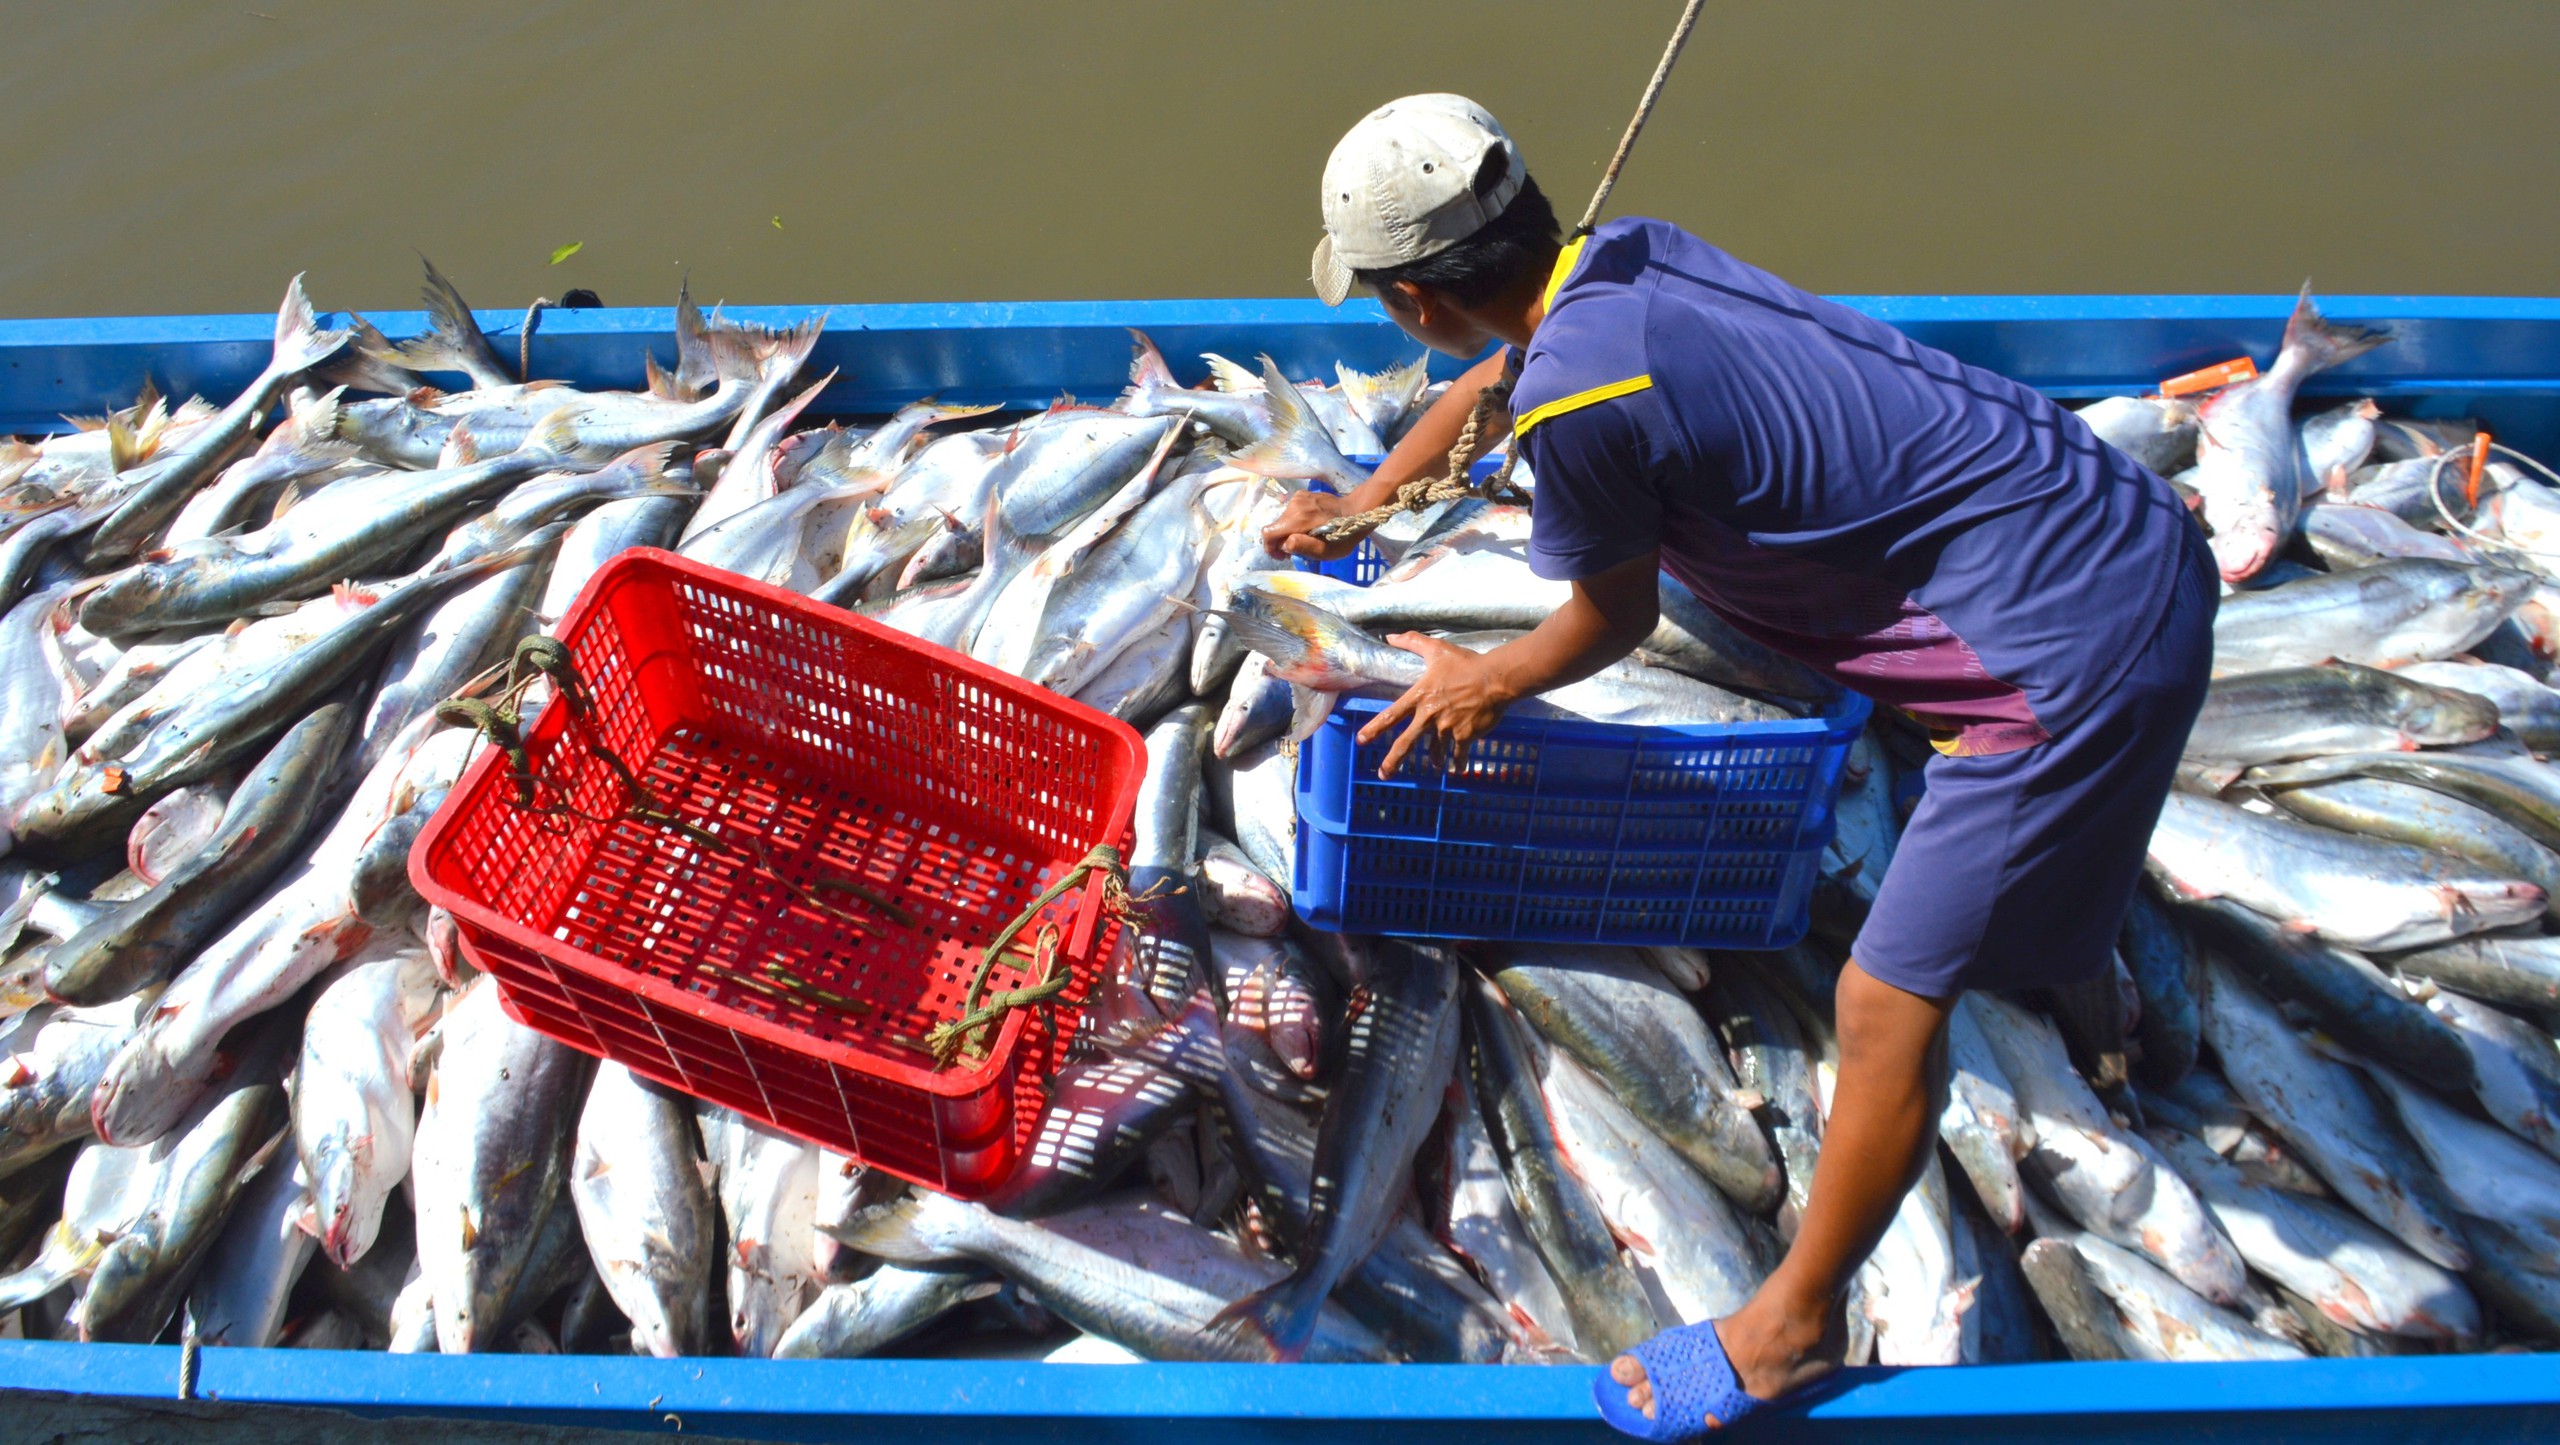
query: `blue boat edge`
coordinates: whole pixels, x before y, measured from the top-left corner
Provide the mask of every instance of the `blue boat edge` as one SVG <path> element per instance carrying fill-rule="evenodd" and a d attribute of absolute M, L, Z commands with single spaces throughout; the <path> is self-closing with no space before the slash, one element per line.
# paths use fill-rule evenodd
<path fill-rule="evenodd" d="M 199 1353 L 194 1398 L 228 1405 L 334 1410 L 371 1418 L 431 1417 L 779 1441 L 822 1441 L 924 1429 L 937 1444 L 1087 1437 L 1127 1442 L 1371 1438 L 1418 1442 L 1614 1438 L 1592 1412 L 1593 1367 L 1290 1366 L 1281 1391 L 1271 1366 L 1218 1364 L 1089 1366 L 938 1360 L 787 1361 L 495 1355 L 457 1357 L 309 1351 L 207 1349 Z M 1749 1439 L 1905 1442 L 1997 1439 L 2156 1440 L 2203 1429 L 2263 1441 L 2381 1442 L 2433 1438 L 2496 1441 L 2552 1438 L 2560 1396 L 2560 1361 L 2531 1354 L 2239 1364 L 2123 1363 L 1860 1369 L 1754 1421 Z M 25 1391 L 107 1402 L 166 1402 L 178 1397 L 180 1348 L 0 1341 L 0 1401 Z"/>
<path fill-rule="evenodd" d="M 990 1361 L 877 1360 L 836 1362 L 499 1356 L 456 1357 L 217 1349 L 201 1352 L 196 1394 L 227 1403 L 780 1440 L 823 1440 L 909 1428 L 937 1441 L 1013 1441 L 1074 1435 L 1195 1444 L 1205 1427 L 1237 1440 L 1373 1437 L 1407 1440 L 1613 1439 L 1591 1410 L 1590 1368 L 1296 1366 L 1278 1390 L 1263 1365 L 1054 1366 Z M 2217 1432 L 2266 1441 L 2543 1440 L 2560 1438 L 2560 1355 L 2455 1355 L 2246 1364 L 2051 1364 L 1853 1371 L 1813 1401 L 1770 1412 L 1746 1438 L 1887 1441 L 2068 1438 L 2082 1444 Z M 1104 403 L 1125 381 L 1132 328 L 1145 331 L 1187 377 L 1197 352 L 1269 353 L 1294 375 L 1405 363 L 1416 350 L 1373 306 L 1283 299 L 730 308 L 730 317 L 776 326 L 827 315 L 813 367 L 842 370 L 816 407 L 828 415 L 877 414 L 926 395 L 1031 408 L 1068 394 Z M 2240 355 L 2271 356 L 2293 296 L 1894 296 L 1837 298 L 1964 359 L 2068 399 L 2147 391 L 2162 378 Z M 2560 462 L 2560 298 L 2323 296 L 2328 315 L 2393 329 L 2396 342 L 2314 381 L 2307 396 L 2373 395 L 2417 416 L 2476 416 L 2508 445 Z M 0 434 L 61 432 L 65 418 L 128 404 L 146 374 L 166 393 L 228 399 L 266 364 L 272 315 L 0 320 Z M 0 1341 L 0 1400 L 170 1401 L 178 1394 L 180 1348 Z M 673 360 L 671 308 L 550 311 L 533 343 L 536 373 L 590 386 L 637 386 L 643 350 Z M 393 337 L 425 329 L 420 312 L 368 314 Z M 481 323 L 510 351 L 522 316 L 487 311 Z"/>

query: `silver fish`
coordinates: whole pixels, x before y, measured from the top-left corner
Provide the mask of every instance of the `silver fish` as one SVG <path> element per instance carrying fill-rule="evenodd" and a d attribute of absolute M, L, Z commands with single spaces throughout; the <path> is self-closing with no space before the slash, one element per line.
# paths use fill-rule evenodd
<path fill-rule="evenodd" d="M 125 636 L 248 616 L 274 601 L 304 597 L 408 550 L 423 536 L 450 526 L 472 502 L 495 495 L 532 476 L 572 462 L 576 442 L 563 423 L 537 430 L 519 450 L 488 460 L 422 474 L 387 473 L 334 486 L 262 531 L 192 543 L 163 557 L 160 553 L 113 576 L 88 595 L 81 609 L 82 626 L 102 636 Z"/>
<path fill-rule="evenodd" d="M 207 1345 L 255 1348 L 273 1346 L 281 1335 L 291 1294 L 317 1243 L 299 1224 L 306 1196 L 291 1152 L 280 1149 L 236 1199 L 230 1218 L 188 1294 L 183 1335 Z"/>
<path fill-rule="evenodd" d="M 1067 576 L 1053 584 L 1038 619 L 1038 637 L 1020 674 L 1033 683 L 1071 696 L 1130 645 L 1182 612 L 1200 569 L 1208 522 L 1199 501 L 1213 474 L 1198 474 L 1171 481 L 1147 500 Z"/>
<path fill-rule="evenodd" d="M 811 595 L 837 606 L 885 596 L 902 583 L 904 565 L 931 542 L 950 534 L 954 520 L 982 518 L 993 488 L 1007 433 L 1000 431 L 966 432 L 932 442 L 898 472 L 895 481 L 867 506 L 849 515 L 846 536 L 835 545 L 839 558 L 837 572 Z"/>
<path fill-rule="evenodd" d="M 2216 675 L 2336 661 L 2382 667 L 2452 657 L 2477 644 L 2525 603 L 2536 583 L 2531 574 L 2485 564 L 2459 564 L 2412 557 L 2224 598 L 2214 621 Z"/>
<path fill-rule="evenodd" d="M 1968 1276 L 1960 1268 L 1957 1229 L 1941 1163 L 1934 1155 L 1927 1159 L 1921 1178 L 1905 1193 L 1876 1248 L 1857 1270 L 1852 1305 L 1872 1328 L 1874 1361 L 1881 1365 L 1946 1365 L 1962 1363 L 1980 1280 L 1978 1273 Z"/>
<path fill-rule="evenodd" d="M 573 601 L 606 562 L 634 547 L 663 547 L 671 545 L 694 504 L 684 496 L 654 494 L 607 502 L 577 520 L 562 538 L 534 613 L 539 631 L 549 632 L 556 627 Z"/>
<path fill-rule="evenodd" d="M 320 989 L 305 1024 L 293 1085 L 293 1141 L 310 1197 L 311 1228 L 332 1263 L 345 1270 L 366 1257 L 374 1245 L 390 1194 L 410 1174 L 417 1120 L 410 1059 L 417 1040 L 434 1019 L 442 995 L 432 962 L 422 946 L 393 946 L 350 963 Z"/>
<path fill-rule="evenodd" d="M 1539 1033 L 1607 1082 L 1617 1101 L 1744 1210 L 1761 1214 L 1773 1210 L 1784 1197 L 1784 1181 L 1777 1157 L 1743 1097 L 1719 1045 L 1695 1008 L 1648 961 L 1632 950 L 1551 945 L 1510 945 L 1496 952 L 1496 978 L 1506 996 Z"/>
<path fill-rule="evenodd" d="M 873 1354 L 969 1302 L 993 1294 L 997 1288 L 983 1268 L 909 1268 L 888 1263 L 855 1282 L 828 1285 L 782 1335 L 772 1355 L 777 1359 L 851 1359 Z"/>
<path fill-rule="evenodd" d="M 2195 482 L 2221 574 L 2228 581 L 2244 580 L 2262 570 L 2289 538 L 2312 480 L 2290 412 L 2294 396 L 2303 379 L 2361 355 L 2389 339 L 2388 333 L 2328 322 L 2317 310 L 2307 284 L 2286 327 L 2280 354 L 2264 374 L 2213 393 L 2198 407 L 2198 476 Z"/>
<path fill-rule="evenodd" d="M 1293 709 L 1293 687 L 1287 680 L 1270 675 L 1268 658 L 1247 648 L 1235 672 L 1215 731 L 1214 752 L 1220 760 L 1234 760 L 1279 740 L 1289 732 Z M 1227 622 L 1223 614 L 1211 618 L 1225 631 Z"/>
<path fill-rule="evenodd" d="M 1569 1163 L 1541 1086 L 1541 1072 L 1531 1035 L 1490 980 L 1474 979 L 1463 993 L 1468 1024 L 1470 1083 L 1527 1236 L 1562 1292 L 1579 1350 L 1588 1357 L 1609 1358 L 1649 1337 L 1660 1327 L 1653 1302 L 1620 1252 L 1610 1222 L 1588 1185 Z"/>
<path fill-rule="evenodd" d="M 2198 433 L 2197 404 L 2191 399 L 2148 395 L 2109 397 L 2076 408 L 2074 414 L 2104 441 L 2163 478 L 2185 469 L 2194 457 Z"/>
<path fill-rule="evenodd" d="M 2456 1209 L 2469 1218 L 2499 1221 L 2513 1236 L 2535 1243 L 2544 1273 L 2560 1273 L 2560 1163 L 2499 1127 L 2472 1119 L 2392 1069 L 2369 1064 L 2364 1069 L 2433 1170 Z"/>
<path fill-rule="evenodd" d="M 2482 1323 L 2477 1305 L 2459 1278 L 2415 1256 L 2394 1239 L 2340 1206 L 2256 1184 L 2191 1134 L 2153 1127 L 2144 1136 L 2196 1188 L 2250 1266 L 2310 1301 L 2321 1314 L 2346 1330 L 2446 1340 L 2477 1338 Z"/>
<path fill-rule="evenodd" d="M 2325 1032 L 2348 1047 L 2419 1070 L 2444 1088 L 2468 1088 L 2472 1082 L 2471 1058 L 2456 1030 L 2415 1002 L 2368 960 L 2236 904 L 2216 900 L 2183 907 L 2182 916 L 2221 957 L 2276 1000 L 2308 1014 Z"/>
<path fill-rule="evenodd" d="M 720 1223 L 717 1203 L 706 1181 L 692 1102 L 614 1062 L 599 1065 L 580 1114 L 567 1188 L 588 1250 L 614 1304 L 631 1323 L 634 1352 L 666 1358 L 707 1352 L 712 1336 L 714 1240 Z"/>
<path fill-rule="evenodd" d="M 1274 424 L 1271 406 L 1258 378 L 1244 373 L 1251 385 L 1230 389 L 1223 367 L 1219 389 L 1189 389 L 1175 379 L 1159 350 L 1148 337 L 1132 328 L 1133 352 L 1128 384 L 1114 408 L 1135 417 L 1174 416 L 1190 418 L 1234 446 L 1250 446 L 1269 436 Z"/>
<path fill-rule="evenodd" d="M 1973 993 L 1959 1004 L 1974 1020 L 2014 1089 L 2033 1138 L 2019 1165 L 2023 1174 L 2049 1192 L 2080 1227 L 2151 1256 L 2187 1287 L 2219 1304 L 2238 1301 L 2246 1279 L 2241 1257 L 2190 1188 L 2141 1138 L 2117 1126 L 2070 1065 L 2061 1037 L 2048 1022 L 1994 996 Z"/>
<path fill-rule="evenodd" d="M 2300 525 L 2305 540 L 2334 574 L 2412 557 L 2461 565 L 2485 561 L 2478 551 L 2454 539 L 2417 528 L 2393 511 L 2360 503 L 2332 501 L 2306 507 Z"/>
<path fill-rule="evenodd" d="M 2560 857 L 2502 818 L 2478 806 L 2413 784 L 2384 779 L 2349 777 L 2303 787 L 2274 790 L 2269 796 L 2283 810 L 2305 821 L 2384 840 L 2411 844 L 2467 858 L 2496 873 L 2535 884 L 2546 892 L 2546 910 L 2560 900 Z"/>
<path fill-rule="evenodd" d="M 2486 932 L 2392 957 L 2384 961 L 2400 978 L 2414 983 L 2435 982 L 2491 1004 L 2544 1017 L 2560 1016 L 2560 939 L 2544 937 L 2535 929 Z"/>
<path fill-rule="evenodd" d="M 2270 818 L 2212 800 L 2171 793 L 2150 842 L 2150 866 L 2180 893 L 2193 898 L 2224 897 L 2286 923 L 2305 925 L 2332 942 L 2358 949 L 2408 948 L 2539 917 L 2546 903 L 2540 887 L 2495 875 L 2475 863 L 2405 844 L 2384 842 Z"/>
<path fill-rule="evenodd" d="M 2206 1300 L 2142 1256 L 2086 1232 L 2070 1231 L 2059 1240 L 2075 1251 L 2093 1287 L 2114 1304 L 2119 1330 L 2117 1336 L 2130 1358 L 2166 1361 L 2294 1360 L 2305 1357 L 2300 1349 L 2253 1327 L 2247 1320 Z"/>
<path fill-rule="evenodd" d="M 65 1144 L 91 1136 L 90 1107 L 96 1085 L 119 1050 L 152 1009 L 154 995 L 148 991 L 93 1009 L 74 1008 L 49 1002 L 39 1003 L 0 1024 L 0 1177 L 24 1169 Z"/>
<path fill-rule="evenodd" d="M 125 560 L 138 552 L 198 487 L 210 480 L 222 462 L 251 435 L 258 422 L 296 376 L 329 358 L 347 342 L 349 332 L 319 327 L 298 274 L 289 284 L 275 326 L 274 349 L 267 366 L 220 414 L 189 435 L 184 444 L 157 457 L 145 470 L 116 479 L 118 502 L 88 538 L 84 559 L 94 567 Z"/>
<path fill-rule="evenodd" d="M 2499 709 L 2484 698 L 2350 663 L 2224 675 L 2212 683 L 2183 750 L 2189 762 L 2209 765 L 2225 783 L 2250 765 L 2345 752 L 2403 749 L 2474 742 L 2492 736 L 2501 722 Z"/>
<path fill-rule="evenodd" d="M 1143 728 L 1151 725 L 1172 708 L 1192 698 L 1183 673 L 1193 651 L 1194 617 L 1188 612 L 1176 611 L 1148 632 L 1129 642 L 1113 661 L 1099 670 L 1073 694 L 1077 701 Z"/>
<path fill-rule="evenodd" d="M 188 1285 L 222 1231 L 241 1190 L 276 1153 L 285 1135 L 288 1108 L 279 1080 L 291 1030 L 271 1020 L 245 1038 L 234 1061 L 234 1072 L 205 1096 L 166 1138 L 140 1148 L 142 1158 L 128 1187 L 140 1206 L 103 1245 L 72 1318 L 82 1339 L 144 1343 L 156 1338 L 181 1306 Z"/>
<path fill-rule="evenodd" d="M 2560 751 L 2560 692 L 2515 668 L 2482 662 L 2441 661 L 2414 664 L 2400 669 L 2400 676 L 2434 686 L 2468 693 L 2490 700 L 2498 710 L 2499 722 L 2539 752 Z"/>
<path fill-rule="evenodd" d="M 2381 408 L 2372 398 L 2361 398 L 2341 404 L 2305 420 L 2300 429 L 2308 485 L 2335 496 L 2345 493 L 2348 477 L 2364 464 L 2373 451 Z"/>
<path fill-rule="evenodd" d="M 2270 1002 L 2222 962 L 2207 958 L 2203 1027 L 2234 1091 L 2355 1210 L 2431 1262 L 2448 1269 L 2467 1269 L 2471 1261 L 2447 1186 L 2416 1157 L 2407 1137 L 2380 1111 L 2352 1069 L 2314 1051 Z"/>
<path fill-rule="evenodd" d="M 715 527 L 783 494 L 772 465 L 774 448 L 798 416 L 833 381 L 837 373 L 830 372 L 729 442 L 732 455 L 717 480 L 704 494 L 683 532 L 681 542 L 690 542 Z M 849 481 L 823 489 L 831 492 L 851 489 L 857 485 L 868 492 L 887 485 L 886 474 L 865 475 L 859 483 Z"/>
<path fill-rule="evenodd" d="M 1200 877 L 1203 907 L 1213 927 L 1249 937 L 1277 937 L 1286 929 L 1290 905 L 1287 893 L 1251 861 L 1233 841 L 1204 830 L 1200 839 Z"/>
<path fill-rule="evenodd" d="M 1471 1089 L 1464 1079 L 1453 1080 L 1446 1108 L 1453 1127 L 1448 1132 L 1448 1156 L 1443 1166 L 1448 1194 L 1439 1216 L 1442 1242 L 1477 1269 L 1491 1292 L 1521 1327 L 1529 1347 L 1579 1359 L 1573 1319 L 1559 1287 L 1532 1245 L 1511 1198 L 1500 1160 Z"/>
<path fill-rule="evenodd" d="M 2546 1153 L 2560 1158 L 2560 1050 L 2555 1050 L 2551 1033 L 2456 993 L 2439 991 L 2429 999 L 2429 1009 L 2452 1024 L 2471 1054 L 2477 1100 L 2492 1119 Z"/>
<path fill-rule="evenodd" d="M 1621 1105 L 1608 1087 L 1559 1049 L 1544 1049 L 1541 1086 L 1564 1164 L 1583 1180 L 1617 1237 L 1626 1244 L 1637 1277 L 1645 1286 L 1664 1322 L 1699 1323 L 1732 1313 L 1754 1293 L 1763 1274 L 1731 1205 L 1688 1163 Z"/>
<path fill-rule="evenodd" d="M 1961 1005 L 1950 1013 L 1947 1036 L 1950 1076 L 1948 1099 L 1939 1119 L 1940 1138 L 1965 1174 L 1989 1219 L 2005 1233 L 2014 1233 L 2025 1225 L 2024 1187 L 2017 1161 L 2031 1149 L 2029 1121 L 1975 1010 Z"/>
<path fill-rule="evenodd" d="M 358 460 L 355 446 L 336 437 L 340 390 L 317 396 L 299 392 L 291 399 L 288 417 L 268 434 L 255 453 L 225 467 L 212 483 L 189 498 L 159 538 L 160 547 L 172 547 L 256 524 L 281 492 L 306 495 L 339 478 L 375 468 Z"/>
<path fill-rule="evenodd" d="M 354 722 L 354 709 L 342 701 L 323 705 L 292 726 L 233 792 L 207 845 L 183 860 L 147 891 L 50 950 L 46 965 L 46 986 L 51 995 L 76 1004 L 98 1005 L 168 981 L 247 902 L 258 895 L 291 861 L 316 820 L 312 801 L 331 777 Z"/>
<path fill-rule="evenodd" d="M 1279 1360 L 1296 1360 L 1319 1331 L 1322 1310 L 1335 1285 L 1374 1249 L 1393 1220 L 1405 1192 L 1414 1155 L 1433 1122 L 1459 1047 L 1459 970 L 1453 956 L 1437 946 L 1382 939 L 1353 941 L 1356 987 L 1347 1013 L 1346 1060 L 1327 1098 L 1318 1138 L 1305 1244 L 1290 1275 L 1238 1302 L 1222 1315 L 1246 1349 L 1260 1348 Z"/>
<path fill-rule="evenodd" d="M 1227 1240 L 1195 1226 L 1167 1206 L 1145 1199 L 1116 1198 L 1035 1222 L 1011 1221 L 985 1208 L 921 1192 L 872 1214 L 848 1241 L 857 1248 L 909 1267 L 966 1258 L 981 1261 L 1036 1292 L 1047 1309 L 1081 1329 L 1155 1360 L 1251 1360 L 1261 1356 L 1249 1343 L 1211 1326 L 1218 1313 L 1281 1276 L 1279 1267 L 1251 1259 Z M 1389 1358 L 1383 1341 L 1336 1306 L 1320 1308 L 1305 1352 L 1315 1362 L 1377 1362 Z"/>
<path fill-rule="evenodd" d="M 421 1274 L 430 1282 L 438 1348 L 449 1355 L 491 1349 L 505 1337 L 507 1304 L 534 1270 L 535 1255 L 554 1214 L 572 1214 L 564 1191 L 577 1102 L 589 1071 L 586 1057 L 511 1020 L 502 1013 L 495 983 L 485 978 L 461 995 L 440 1026 L 442 1044 L 418 1125 L 414 1169 Z"/>
<path fill-rule="evenodd" d="M 806 1308 L 822 1284 L 816 1271 L 815 1236 L 818 1148 L 720 1108 L 706 1105 L 698 1112 L 706 1147 L 717 1171 L 719 1204 L 727 1222 L 730 1253 L 727 1275 L 730 1336 L 740 1356 L 769 1358 L 786 1327 Z"/>
<path fill-rule="evenodd" d="M 403 785 L 430 776 L 448 779 L 459 772 L 477 739 L 461 730 L 449 730 L 387 757 L 357 789 L 345 812 L 311 849 L 306 864 L 286 876 L 174 979 L 142 1027 L 126 1040 L 92 1097 L 92 1120 L 102 1138 L 133 1143 L 158 1137 L 198 1094 L 219 1065 L 223 1041 L 236 1026 L 283 1003 L 319 972 L 373 942 L 374 930 L 354 914 L 349 878 L 366 840 L 387 823 L 401 798 L 416 799 Z"/>

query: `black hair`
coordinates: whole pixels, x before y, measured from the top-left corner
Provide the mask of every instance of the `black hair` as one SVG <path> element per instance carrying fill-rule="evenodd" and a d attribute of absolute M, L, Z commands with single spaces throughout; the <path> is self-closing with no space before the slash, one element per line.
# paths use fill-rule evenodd
<path fill-rule="evenodd" d="M 1467 238 L 1421 260 L 1386 268 L 1353 270 L 1354 278 L 1386 298 L 1395 282 L 1407 281 L 1441 291 L 1468 308 L 1483 305 L 1518 283 L 1523 276 L 1540 275 L 1550 266 L 1563 238 L 1554 210 L 1533 178 L 1524 176 L 1521 188 L 1501 214 Z M 1500 149 L 1489 155 L 1474 185 L 1478 196 L 1490 191 L 1507 173 L 1508 157 Z"/>

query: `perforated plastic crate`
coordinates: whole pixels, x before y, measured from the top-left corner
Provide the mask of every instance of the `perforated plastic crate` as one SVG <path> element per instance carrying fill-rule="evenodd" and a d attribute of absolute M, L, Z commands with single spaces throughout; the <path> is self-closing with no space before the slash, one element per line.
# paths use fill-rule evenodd
<path fill-rule="evenodd" d="M 980 948 L 1099 842 L 1125 847 L 1145 750 L 1128 725 L 882 625 L 664 552 L 640 549 L 603 567 L 559 629 L 594 697 L 592 732 L 555 699 L 529 731 L 538 810 L 519 808 L 505 757 L 492 748 L 476 758 L 412 851 L 411 874 L 425 898 L 452 911 L 466 957 L 496 978 L 510 1015 L 550 1036 L 913 1181 L 968 1198 L 988 1193 L 1009 1174 L 1038 1119 L 1047 1080 L 1073 1039 L 1090 970 L 1117 938 L 1098 876 L 1049 905 L 1074 982 L 1054 1009 L 1008 1012 L 983 1057 L 939 1068 L 922 1042 L 933 1025 L 955 1018 Z M 636 820 L 623 809 L 629 792 L 589 738 L 627 762 L 685 829 Z M 1033 983 L 1025 969 L 999 964 L 990 989 Z M 904 924 L 844 883 L 889 900 L 912 919 Z M 860 1002 L 856 1010 L 808 997 L 816 991 Z"/>
<path fill-rule="evenodd" d="M 1299 750 L 1293 895 L 1298 913 L 1316 927 L 1345 932 L 1467 938 L 1687 944 L 1746 949 L 1784 947 L 1804 935 L 1818 858 L 1832 835 L 1842 765 L 1871 708 L 1865 697 L 1845 693 L 1819 717 L 1782 722 L 1672 727 L 1634 727 L 1514 714 L 1474 746 L 1465 769 L 1446 775 L 1412 758 L 1393 781 L 1375 776 L 1391 739 L 1360 746 L 1355 733 L 1387 704 L 1346 698 Z"/>

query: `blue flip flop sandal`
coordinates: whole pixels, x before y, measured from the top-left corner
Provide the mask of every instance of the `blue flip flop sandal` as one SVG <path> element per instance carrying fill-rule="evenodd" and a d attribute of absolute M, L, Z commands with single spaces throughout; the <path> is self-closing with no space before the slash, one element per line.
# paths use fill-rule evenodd
<path fill-rule="evenodd" d="M 1652 1386 L 1656 1414 L 1651 1420 L 1627 1401 L 1627 1389 L 1603 1370 L 1594 1385 L 1595 1402 L 1605 1422 L 1625 1434 L 1651 1442 L 1685 1442 L 1704 1439 L 1718 1431 L 1705 1422 L 1710 1415 L 1725 1429 L 1769 1403 L 1745 1392 L 1710 1322 L 1670 1329 L 1628 1351 L 1643 1367 Z"/>

